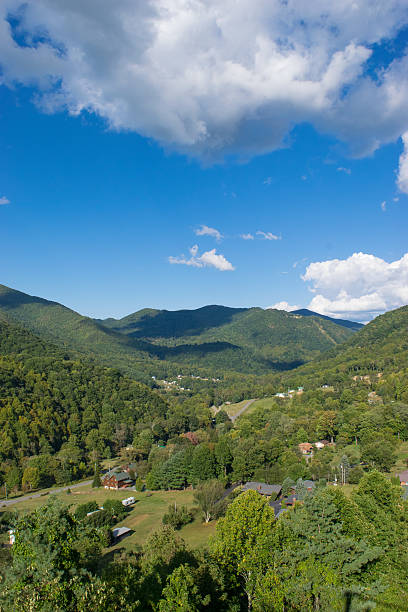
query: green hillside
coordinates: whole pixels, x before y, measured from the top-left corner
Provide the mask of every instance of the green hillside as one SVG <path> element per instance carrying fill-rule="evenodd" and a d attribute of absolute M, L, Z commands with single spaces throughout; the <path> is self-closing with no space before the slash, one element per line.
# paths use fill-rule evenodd
<path fill-rule="evenodd" d="M 0 285 L 0 313 L 22 324 L 42 337 L 59 345 L 96 359 L 106 365 L 120 368 L 123 372 L 146 383 L 154 376 L 165 378 L 180 373 L 222 374 L 227 372 L 259 375 L 293 368 L 316 357 L 322 352 L 348 339 L 354 333 L 349 329 L 332 321 L 313 316 L 307 317 L 276 310 L 264 310 L 260 308 L 236 309 L 219 306 L 207 306 L 193 311 L 183 310 L 174 312 L 145 309 L 119 320 L 109 319 L 102 321 L 85 317 L 59 303 L 32 296 Z"/>
<path fill-rule="evenodd" d="M 76 453 L 83 454 L 94 449 L 105 454 L 115 450 L 118 426 L 131 440 L 136 423 L 144 418 L 165 417 L 167 406 L 160 396 L 145 386 L 123 376 L 115 369 L 101 367 L 61 349 L 19 326 L 1 319 L 0 324 L 0 465 L 8 465 L 10 461 L 23 465 L 26 457 L 40 454 L 56 454 L 68 444 L 73 461 Z M 59 471 L 70 470 L 71 459 L 59 456 L 61 461 L 57 467 Z"/>
<path fill-rule="evenodd" d="M 393 380 L 392 384 L 399 384 L 407 388 L 408 360 L 408 305 L 386 313 L 377 317 L 350 338 L 344 344 L 330 350 L 316 358 L 313 362 L 304 365 L 290 374 L 295 381 L 310 379 L 313 385 L 342 383 L 356 376 L 370 376 L 371 380 L 377 379 L 379 387 L 384 387 L 387 381 Z"/>
<path fill-rule="evenodd" d="M 100 322 L 111 330 L 138 339 L 144 339 L 153 344 L 165 347 L 183 347 L 182 353 L 187 346 L 194 347 L 205 344 L 224 343 L 224 350 L 228 351 L 228 345 L 250 352 L 257 362 L 278 369 L 287 369 L 312 358 L 330 347 L 347 340 L 353 332 L 344 326 L 333 321 L 317 317 L 306 317 L 272 309 L 264 310 L 260 308 L 237 309 L 214 305 L 192 310 L 169 311 L 146 309 L 132 314 L 119 320 L 109 319 Z"/>
<path fill-rule="evenodd" d="M 354 330 L 352 331 L 357 331 L 365 326 L 361 323 L 342 319 L 335 319 L 331 317 L 306 309 L 299 309 L 297 310 L 291 311 L 291 314 L 295 314 L 303 316 L 312 316 L 321 318 L 327 320 L 331 321 L 336 324 Z"/>

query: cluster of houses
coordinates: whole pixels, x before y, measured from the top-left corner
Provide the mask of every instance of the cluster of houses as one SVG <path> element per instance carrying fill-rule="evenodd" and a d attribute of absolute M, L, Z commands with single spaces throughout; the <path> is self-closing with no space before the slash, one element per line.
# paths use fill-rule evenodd
<path fill-rule="evenodd" d="M 269 506 L 274 510 L 275 518 L 278 518 L 291 507 L 294 505 L 297 500 L 295 491 L 295 487 L 291 487 L 288 495 L 282 496 L 282 486 L 273 484 L 271 485 L 264 483 L 251 481 L 242 486 L 242 492 L 252 490 L 269 499 Z M 315 482 L 311 480 L 304 480 L 302 482 L 307 492 L 312 492 L 315 486 Z"/>
<path fill-rule="evenodd" d="M 296 389 L 290 389 L 289 388 L 287 392 L 279 392 L 274 395 L 274 397 L 276 397 L 286 399 L 290 399 L 296 395 L 300 395 L 304 392 L 304 388 L 303 387 L 299 387 Z"/>
<path fill-rule="evenodd" d="M 335 443 L 327 440 L 322 440 L 312 443 L 306 442 L 298 444 L 298 448 L 302 455 L 308 458 L 313 456 L 314 449 L 319 450 L 323 449 L 327 446 L 335 446 Z"/>

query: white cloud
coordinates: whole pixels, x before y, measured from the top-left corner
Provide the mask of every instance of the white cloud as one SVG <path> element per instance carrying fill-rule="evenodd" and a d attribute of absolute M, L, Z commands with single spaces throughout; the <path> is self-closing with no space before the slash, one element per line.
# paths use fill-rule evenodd
<path fill-rule="evenodd" d="M 189 249 L 191 257 L 187 258 L 183 255 L 176 257 L 170 255 L 168 259 L 170 264 L 179 264 L 201 268 L 206 267 L 213 267 L 221 271 L 232 271 L 236 268 L 226 259 L 224 255 L 216 253 L 216 248 L 205 252 L 201 255 L 198 255 L 198 245 L 195 245 Z"/>
<path fill-rule="evenodd" d="M 274 309 L 283 310 L 289 312 L 300 309 L 302 307 L 298 305 L 291 305 L 286 301 L 281 301 L 267 308 L 268 309 Z"/>
<path fill-rule="evenodd" d="M 241 238 L 245 240 L 254 240 L 254 238 L 253 234 L 249 233 L 245 234 L 241 234 L 240 237 Z"/>
<path fill-rule="evenodd" d="M 280 238 L 279 236 L 275 235 L 271 232 L 266 232 L 258 230 L 256 233 L 256 235 L 258 235 L 262 237 L 262 239 L 268 240 L 270 241 L 275 240 L 279 240 Z"/>
<path fill-rule="evenodd" d="M 194 231 L 197 236 L 201 236 L 206 235 L 213 237 L 218 241 L 220 241 L 223 237 L 223 236 L 217 229 L 209 227 L 205 225 L 201 225 L 200 228 L 195 229 Z"/>
<path fill-rule="evenodd" d="M 64 108 L 74 115 L 86 110 L 105 118 L 112 129 L 129 129 L 190 154 L 212 158 L 234 153 L 250 156 L 279 148 L 293 125 L 305 122 L 350 144 L 353 154 L 366 154 L 396 139 L 408 130 L 408 54 L 402 55 L 374 74 L 365 69 L 374 44 L 387 44 L 408 21 L 408 7 L 405 1 L 345 0 L 341 2 L 286 0 L 149 0 L 143 2 L 102 0 L 38 0 L 24 3 L 20 0 L 3 0 L 0 7 L 0 43 L 1 83 L 11 86 L 17 82 L 39 88 L 39 103 L 50 113 Z M 7 18 L 9 13 L 19 14 L 20 25 L 17 37 Z M 23 45 L 15 41 L 25 38 Z"/>
<path fill-rule="evenodd" d="M 0 197 L 0 205 L 5 205 L 10 204 L 10 200 L 5 196 L 1 196 L 3 197 Z"/>
<path fill-rule="evenodd" d="M 382 202 L 381 202 L 380 206 L 382 211 L 385 212 L 386 212 L 387 208 L 387 203 L 388 202 L 384 201 Z"/>
<path fill-rule="evenodd" d="M 337 170 L 339 172 L 343 172 L 349 175 L 351 174 L 351 170 L 350 168 L 342 167 L 338 167 Z"/>
<path fill-rule="evenodd" d="M 263 184 L 268 185 L 268 186 L 271 185 L 272 181 L 272 177 L 270 176 L 266 178 L 263 182 Z"/>
<path fill-rule="evenodd" d="M 382 312 L 399 307 L 408 303 L 408 252 L 399 260 L 389 263 L 378 257 L 360 252 L 354 254 L 348 258 L 343 260 L 336 259 L 308 264 L 303 280 L 312 283 L 311 291 L 315 294 L 308 307 L 312 310 L 335 317 L 356 318 L 361 321 L 367 321 Z"/>
<path fill-rule="evenodd" d="M 399 166 L 397 179 L 397 183 L 399 188 L 401 192 L 408 194 L 408 131 L 402 135 L 402 140 L 404 147 L 404 149 L 400 156 L 399 161 Z"/>

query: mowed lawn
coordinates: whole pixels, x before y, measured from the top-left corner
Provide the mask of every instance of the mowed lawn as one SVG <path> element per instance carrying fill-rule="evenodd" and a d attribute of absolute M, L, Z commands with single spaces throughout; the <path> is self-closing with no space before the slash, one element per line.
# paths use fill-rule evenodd
<path fill-rule="evenodd" d="M 222 404 L 221 409 L 225 411 L 228 415 L 230 417 L 234 416 L 238 413 L 240 409 L 242 409 L 249 400 L 244 400 L 240 402 L 232 404 Z M 247 410 L 246 412 L 243 414 L 246 414 Z"/>
<path fill-rule="evenodd" d="M 258 408 L 268 409 L 273 407 L 276 406 L 277 402 L 275 398 L 269 397 L 268 398 L 264 398 L 255 400 L 248 408 L 243 414 L 242 416 L 247 415 L 253 412 Z M 242 401 L 242 405 L 246 404 Z"/>
<path fill-rule="evenodd" d="M 71 493 L 62 492 L 55 495 L 67 505 L 71 505 L 73 512 L 79 504 L 95 500 L 101 507 L 106 499 L 115 499 L 122 500 L 130 496 L 134 497 L 136 501 L 134 505 L 130 507 L 125 518 L 113 527 L 124 526 L 129 528 L 134 532 L 109 550 L 119 549 L 136 550 L 142 546 L 150 534 L 162 525 L 162 517 L 167 511 L 170 504 L 185 505 L 189 510 L 195 507 L 192 490 L 178 491 L 162 491 L 136 492 L 129 490 L 106 490 L 102 488 L 94 489 L 89 485 L 77 489 L 73 489 Z M 210 536 L 215 533 L 216 522 L 212 522 L 206 525 L 202 521 L 201 514 L 197 511 L 193 522 L 185 526 L 178 532 L 190 548 L 200 548 L 206 545 Z M 47 503 L 48 495 L 37 499 L 28 500 L 11 506 L 9 510 L 16 511 L 20 514 L 31 511 Z"/>

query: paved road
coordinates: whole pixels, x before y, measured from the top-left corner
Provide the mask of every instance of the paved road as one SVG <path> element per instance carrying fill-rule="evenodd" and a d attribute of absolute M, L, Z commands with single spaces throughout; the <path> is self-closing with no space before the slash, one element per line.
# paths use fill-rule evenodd
<path fill-rule="evenodd" d="M 235 422 L 237 418 L 243 414 L 251 405 L 252 403 L 256 401 L 256 399 L 249 399 L 245 404 L 234 416 L 230 417 L 232 422 Z"/>
<path fill-rule="evenodd" d="M 25 501 L 32 499 L 49 496 L 39 493 L 33 493 L 31 494 L 20 497 L 7 500 L 0 500 L 0 507 L 7 506 Z M 80 483 L 74 484 L 59 488 L 49 490 L 49 495 L 65 491 L 69 489 L 73 489 L 92 484 L 92 480 L 88 480 Z"/>

